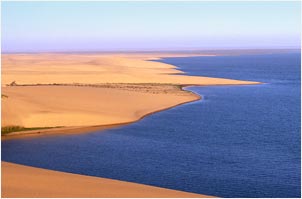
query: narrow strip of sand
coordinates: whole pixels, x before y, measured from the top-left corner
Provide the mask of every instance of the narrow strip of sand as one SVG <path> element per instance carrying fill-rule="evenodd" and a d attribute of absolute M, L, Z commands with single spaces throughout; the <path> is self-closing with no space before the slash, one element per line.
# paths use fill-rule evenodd
<path fill-rule="evenodd" d="M 162 188 L 134 183 L 95 177 L 74 174 L 55 171 L 25 166 L 6 162 L 2 162 L 2 197 L 9 198 L 28 197 L 37 198 L 51 198 L 55 197 L 68 198 L 129 198 L 146 197 L 169 198 L 197 198 L 210 197 L 203 195 L 190 193 Z"/>

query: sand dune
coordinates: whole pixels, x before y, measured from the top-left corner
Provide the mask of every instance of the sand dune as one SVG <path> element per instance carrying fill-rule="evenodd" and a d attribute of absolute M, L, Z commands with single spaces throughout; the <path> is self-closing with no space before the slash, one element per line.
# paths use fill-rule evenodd
<path fill-rule="evenodd" d="M 157 83 L 209 85 L 210 84 L 250 84 L 254 82 L 241 81 L 213 78 L 174 75 L 184 73 L 172 65 L 151 61 L 147 61 L 150 59 L 157 59 L 156 55 L 148 55 L 132 54 L 128 55 L 112 54 L 47 54 L 7 54 L 2 56 L 2 84 L 8 84 L 14 81 L 20 84 L 34 84 L 38 83 L 42 84 L 53 83 L 89 83 L 93 84 L 98 83 Z"/>
<path fill-rule="evenodd" d="M 115 84 L 114 87 L 90 87 L 68 86 L 23 86 L 5 87 L 1 90 L 7 97 L 2 100 L 2 126 L 16 125 L 27 127 L 84 126 L 106 125 L 110 124 L 123 123 L 134 121 L 149 113 L 167 108 L 182 103 L 198 99 L 200 98 L 192 93 L 181 90 L 179 87 L 168 85 L 146 85 L 138 87 L 130 84 Z"/>
<path fill-rule="evenodd" d="M 3 86 L 2 91 L 8 98 L 2 98 L 2 126 L 16 125 L 26 127 L 80 126 L 105 125 L 134 121 L 149 113 L 160 110 L 199 98 L 191 93 L 180 90 L 178 85 L 198 85 L 257 84 L 257 82 L 242 81 L 226 79 L 179 75 L 183 72 L 178 70 L 175 66 L 147 60 L 158 58 L 156 54 L 5 54 L 2 59 L 2 86 L 15 81 L 18 84 L 66 84 L 70 86 Z M 85 87 L 72 86 L 76 84 L 91 84 Z M 134 83 L 142 86 L 138 89 L 133 87 Z M 155 88 L 162 91 L 163 92 L 154 92 Z M 91 87 L 96 84 L 99 87 Z"/>
<path fill-rule="evenodd" d="M 2 197 L 33 197 L 45 198 L 60 197 L 76 198 L 85 197 L 90 198 L 94 197 L 105 198 L 109 198 L 116 197 L 114 198 L 144 197 L 158 197 L 163 198 L 167 197 L 178 198 L 187 198 L 208 197 L 208 196 L 167 189 L 139 184 L 108 179 L 95 177 L 86 176 L 68 173 L 53 171 L 20 165 L 4 162 L 2 162 Z"/>

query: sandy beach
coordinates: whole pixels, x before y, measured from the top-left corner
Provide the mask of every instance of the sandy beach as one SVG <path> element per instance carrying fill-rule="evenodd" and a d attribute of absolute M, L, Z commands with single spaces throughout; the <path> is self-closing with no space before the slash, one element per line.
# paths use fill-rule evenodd
<path fill-rule="evenodd" d="M 37 135 L 63 133 L 80 133 L 124 124 L 136 121 L 149 114 L 200 99 L 198 95 L 181 89 L 185 86 L 194 85 L 204 86 L 215 85 L 234 85 L 259 84 L 259 82 L 243 81 L 218 78 L 187 76 L 175 66 L 149 60 L 157 60 L 161 57 L 186 56 L 196 56 L 196 54 L 185 55 L 181 54 L 110 54 L 2 54 L 2 127 L 13 126 L 20 126 L 26 128 L 57 127 L 52 129 L 42 129 L 29 131 L 13 132 L 1 137 L 3 139 Z M 202 195 L 197 195 L 123 182 L 99 178 L 82 176 L 6 163 L 2 163 L 2 197 L 9 197 L 196 197 L 202 197 Z M 63 190 L 56 187 L 65 187 L 69 186 Z M 106 191 L 99 187 L 101 183 Z M 23 180 L 13 180 L 19 178 Z M 81 189 L 77 187 L 86 187 Z M 117 189 L 121 191 L 112 191 Z"/>

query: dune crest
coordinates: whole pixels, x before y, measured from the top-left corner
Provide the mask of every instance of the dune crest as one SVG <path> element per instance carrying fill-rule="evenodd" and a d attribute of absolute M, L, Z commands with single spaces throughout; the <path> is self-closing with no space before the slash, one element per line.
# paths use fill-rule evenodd
<path fill-rule="evenodd" d="M 81 175 L 48 170 L 14 164 L 6 162 L 1 162 L 2 170 L 2 197 L 14 198 L 21 197 L 28 197 L 51 198 L 49 197 L 84 198 L 123 198 L 146 197 L 169 198 L 208 198 L 209 196 L 173 190 L 140 184 L 102 178 Z"/>

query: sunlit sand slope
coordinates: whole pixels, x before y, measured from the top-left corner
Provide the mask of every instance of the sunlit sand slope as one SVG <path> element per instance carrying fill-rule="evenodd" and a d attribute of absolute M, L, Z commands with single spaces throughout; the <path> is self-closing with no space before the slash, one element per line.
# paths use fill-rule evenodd
<path fill-rule="evenodd" d="M 5 162 L 2 162 L 2 183 L 2 193 L 2 197 L 15 197 L 50 198 L 54 197 L 83 198 L 89 198 L 93 197 L 100 198 L 110 198 L 114 197 L 118 198 L 137 197 L 156 197 L 185 198 L 208 197 L 208 196 L 167 189 L 139 184 L 108 179 L 74 174 L 54 171 L 19 165 Z"/>
<path fill-rule="evenodd" d="M 191 76 L 184 75 L 175 66 L 147 60 L 158 59 L 159 55 L 153 54 L 5 54 L 2 61 L 2 94 L 6 96 L 2 98 L 2 126 L 16 125 L 26 127 L 80 126 L 85 126 L 111 124 L 134 121 L 149 113 L 157 111 L 186 102 L 196 100 L 198 97 L 192 93 L 181 91 L 179 85 L 198 85 L 257 84 L 258 82 L 243 81 L 215 78 Z M 167 54 L 161 56 L 176 56 Z M 39 84 L 53 84 L 47 86 Z M 61 84 L 68 84 L 68 86 L 60 85 Z M 33 86 L 23 86 L 29 84 Z M 9 84 L 14 86 L 5 86 Z"/>

